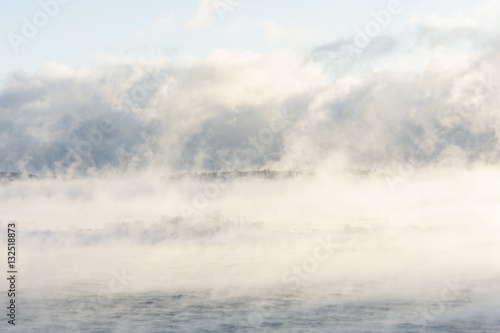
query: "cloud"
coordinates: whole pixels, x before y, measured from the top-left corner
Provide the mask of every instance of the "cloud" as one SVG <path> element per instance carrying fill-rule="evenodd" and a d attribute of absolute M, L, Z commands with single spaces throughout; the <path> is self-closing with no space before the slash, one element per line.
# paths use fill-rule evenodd
<path fill-rule="evenodd" d="M 453 155 L 465 163 L 498 163 L 500 119 L 496 111 L 500 102 L 497 94 L 500 78 L 498 59 L 500 44 L 481 31 L 448 40 L 449 49 L 443 54 L 427 42 L 430 35 L 447 31 L 436 24 L 431 30 L 420 30 L 412 49 L 401 48 L 402 40 L 387 36 L 375 37 L 365 49 L 352 53 L 346 62 L 343 47 L 351 45 L 348 38 L 315 48 L 310 54 L 284 50 L 262 53 L 245 50 L 216 49 L 202 58 L 183 57 L 176 60 L 140 60 L 125 62 L 109 62 L 91 69 L 74 68 L 51 62 L 33 73 L 15 72 L 8 75 L 0 91 L 1 169 L 7 171 L 88 173 L 111 168 L 124 169 L 161 165 L 170 170 L 202 170 L 316 167 L 328 159 L 341 156 L 350 166 L 381 170 L 406 160 L 416 165 L 438 165 Z M 478 35 L 485 38 L 480 47 L 473 50 L 461 46 L 475 40 Z M 423 153 L 422 146 L 432 147 Z"/>

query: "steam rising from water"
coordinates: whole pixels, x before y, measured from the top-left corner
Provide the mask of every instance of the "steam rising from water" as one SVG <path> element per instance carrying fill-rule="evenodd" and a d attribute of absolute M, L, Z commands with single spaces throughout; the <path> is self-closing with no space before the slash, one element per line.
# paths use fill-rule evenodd
<path fill-rule="evenodd" d="M 20 286 L 24 299 L 20 301 L 20 313 L 27 317 L 41 315 L 42 308 L 36 300 L 50 299 L 55 308 L 70 308 L 60 323 L 76 323 L 80 329 L 89 329 L 114 313 L 135 309 L 134 299 L 143 299 L 152 311 L 172 311 L 172 317 L 159 314 L 158 321 L 176 326 L 172 318 L 191 316 L 190 327 L 195 331 L 200 319 L 191 306 L 207 307 L 200 313 L 210 313 L 213 306 L 220 306 L 221 312 L 212 314 L 219 319 L 206 319 L 213 329 L 223 331 L 270 329 L 271 323 L 282 323 L 273 330 L 298 329 L 302 324 L 293 325 L 292 314 L 329 312 L 329 316 L 310 320 L 318 325 L 332 325 L 334 315 L 337 327 L 363 327 L 373 320 L 382 332 L 400 325 L 421 329 L 461 319 L 463 328 L 477 320 L 497 328 L 500 267 L 498 263 L 500 227 L 498 223 L 500 194 L 494 185 L 500 176 L 496 169 L 480 168 L 468 171 L 446 170 L 421 171 L 392 190 L 384 174 L 358 175 L 345 173 L 325 168 L 310 175 L 275 180 L 244 178 L 229 179 L 223 182 L 191 179 L 172 180 L 162 174 L 152 172 L 140 175 L 98 177 L 68 180 L 50 179 L 16 181 L 0 188 L 4 221 L 15 220 L 19 226 Z M 182 214 L 181 205 L 193 206 L 193 199 L 214 183 L 219 189 L 204 208 Z M 121 318 L 108 326 L 118 332 L 126 331 Z M 87 302 L 100 295 L 102 302 L 95 303 L 95 318 Z M 363 324 L 347 323 L 357 316 L 363 316 Z"/>

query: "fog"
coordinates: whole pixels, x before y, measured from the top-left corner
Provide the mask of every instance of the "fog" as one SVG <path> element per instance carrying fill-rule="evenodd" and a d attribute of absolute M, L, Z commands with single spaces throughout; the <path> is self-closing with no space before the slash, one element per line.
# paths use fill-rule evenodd
<path fill-rule="evenodd" d="M 481 284 L 497 290 L 499 269 L 495 259 L 500 250 L 498 243 L 499 194 L 495 184 L 500 174 L 493 168 L 421 170 L 391 189 L 390 176 L 349 174 L 342 169 L 323 168 L 309 174 L 282 179 L 233 178 L 218 182 L 202 181 L 187 177 L 181 180 L 171 180 L 166 174 L 156 173 L 75 179 L 47 179 L 17 181 L 1 188 L 4 222 L 15 220 L 19 225 L 19 254 L 21 278 L 24 290 L 41 293 L 71 293 L 75 286 L 91 293 L 95 285 L 109 279 L 112 270 L 125 270 L 131 279 L 124 292 L 150 291 L 209 290 L 217 296 L 266 294 L 273 289 L 297 290 L 312 288 L 311 297 L 321 297 L 325 291 L 341 297 L 431 297 L 440 291 L 446 279 L 459 281 L 469 293 L 481 293 L 473 287 Z M 300 274 L 291 271 L 295 265 L 302 267 Z"/>
<path fill-rule="evenodd" d="M 413 332 L 431 330 L 447 333 L 450 326 L 473 332 L 498 332 L 500 229 L 499 111 L 499 40 L 489 12 L 497 3 L 492 0 L 476 8 L 465 23 L 459 18 L 415 17 L 395 35 L 375 36 L 366 47 L 346 56 L 346 47 L 352 51 L 352 38 L 322 42 L 306 49 L 280 48 L 259 52 L 248 49 L 213 48 L 201 56 L 116 58 L 110 55 L 93 64 L 79 67 L 51 61 L 35 70 L 0 73 L 0 223 L 4 230 L 12 220 L 17 226 L 19 313 L 27 317 L 25 331 L 64 331 L 51 326 L 51 319 L 70 333 L 105 328 L 118 332 L 163 330 L 208 331 L 303 331 L 313 323 L 346 331 Z M 193 29 L 203 19 L 203 11 L 188 24 Z M 151 326 L 134 327 L 134 320 Z"/>

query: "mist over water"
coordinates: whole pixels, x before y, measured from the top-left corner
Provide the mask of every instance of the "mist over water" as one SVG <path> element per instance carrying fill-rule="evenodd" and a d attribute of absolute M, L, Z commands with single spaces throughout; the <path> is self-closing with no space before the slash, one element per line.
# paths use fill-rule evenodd
<path fill-rule="evenodd" d="M 16 223 L 16 326 L 2 321 L 0 329 L 25 333 L 84 332 L 405 332 L 500 332 L 500 167 L 500 43 L 499 34 L 500 0 L 466 1 L 403 1 L 300 2 L 216 1 L 139 3 L 43 0 L 29 8 L 11 1 L 12 10 L 0 10 L 0 24 L 12 53 L 1 53 L 13 62 L 0 71 L 0 236 L 3 245 L 13 238 L 6 233 L 9 224 Z M 0 259 L 5 265 L 10 257 L 3 248 Z M 10 295 L 0 301 L 6 309 Z"/>
<path fill-rule="evenodd" d="M 191 177 L 178 180 L 157 172 L 131 175 L 91 177 L 71 180 L 47 178 L 14 181 L 0 188 L 5 223 L 12 219 L 18 223 L 20 300 L 19 313 L 25 318 L 20 324 L 24 332 L 72 331 L 93 332 L 100 330 L 112 332 L 276 331 L 393 332 L 494 332 L 499 326 L 500 267 L 498 263 L 500 228 L 498 224 L 500 194 L 495 185 L 500 173 L 493 168 L 477 168 L 473 170 L 421 170 L 392 189 L 385 174 L 355 174 L 324 168 L 309 174 L 277 179 L 237 178 L 202 180 Z M 186 212 L 181 207 L 195 205 L 197 194 L 211 192 L 205 207 Z"/>

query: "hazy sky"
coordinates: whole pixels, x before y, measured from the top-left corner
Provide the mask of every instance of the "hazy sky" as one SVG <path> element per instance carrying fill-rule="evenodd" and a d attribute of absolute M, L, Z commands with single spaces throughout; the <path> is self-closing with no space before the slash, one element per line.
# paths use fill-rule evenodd
<path fill-rule="evenodd" d="M 21 34 L 24 24 L 23 17 L 33 23 L 33 18 L 42 8 L 40 3 L 49 4 L 49 0 L 38 1 L 4 2 L 0 16 L 0 30 L 3 36 L 0 46 L 2 58 L 0 69 L 1 74 L 14 70 L 34 70 L 45 63 L 54 61 L 74 66 L 89 66 L 109 57 L 127 58 L 134 57 L 169 56 L 173 57 L 205 55 L 215 48 L 242 48 L 264 53 L 279 48 L 309 48 L 353 35 L 355 27 L 361 27 L 371 18 L 370 12 L 385 8 L 390 1 L 380 0 L 330 1 L 325 0 L 297 1 L 232 0 L 234 4 L 232 10 L 212 0 L 163 1 L 159 0 L 131 1 L 116 0 L 100 1 L 83 1 L 71 0 L 59 5 L 59 9 L 27 44 L 21 44 L 16 54 L 8 38 L 9 33 Z M 441 18 L 463 16 L 471 12 L 481 1 L 450 0 L 436 1 L 417 1 L 401 0 L 404 11 L 395 18 L 385 32 L 397 34 L 414 20 L 438 14 Z M 217 6 L 223 14 L 221 18 L 217 12 Z"/>

